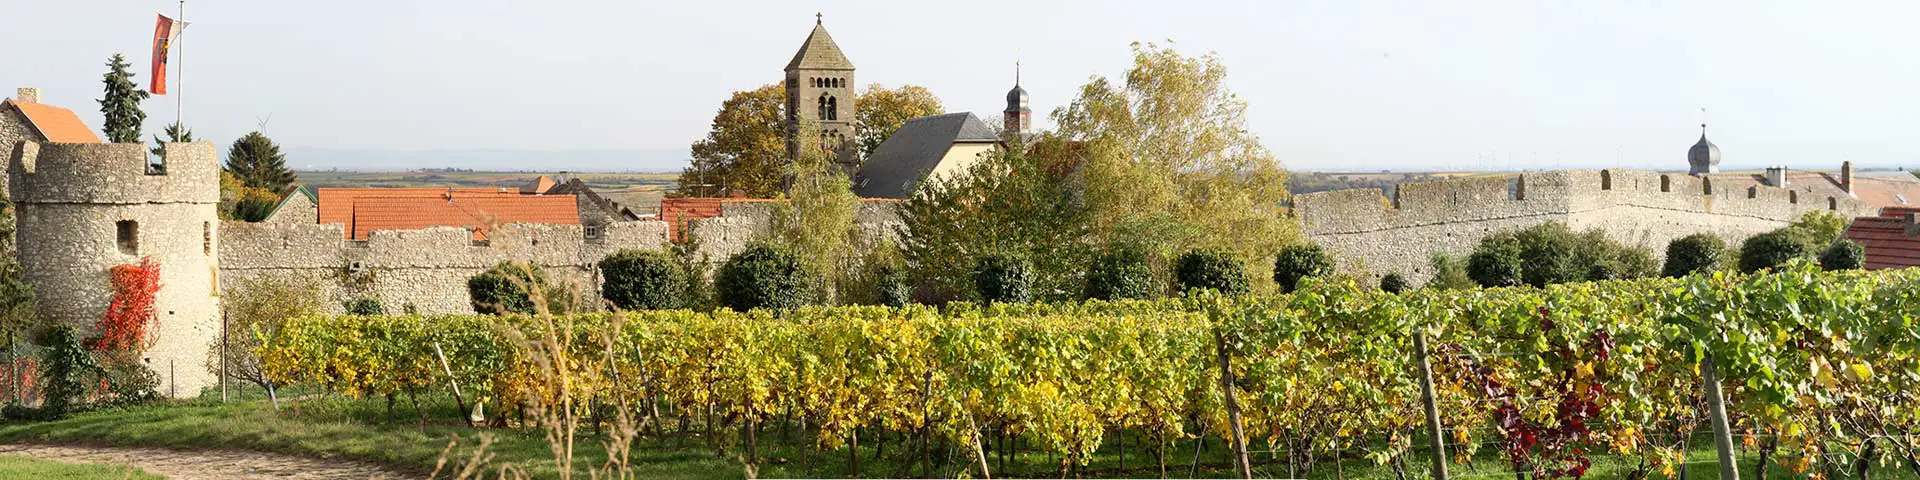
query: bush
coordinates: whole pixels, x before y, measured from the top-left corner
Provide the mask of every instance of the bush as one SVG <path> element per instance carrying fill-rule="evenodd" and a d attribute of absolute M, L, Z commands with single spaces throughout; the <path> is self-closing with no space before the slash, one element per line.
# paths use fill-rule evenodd
<path fill-rule="evenodd" d="M 1662 277 L 1681 277 L 1695 273 L 1710 272 L 1719 269 L 1725 260 L 1726 243 L 1719 237 L 1709 233 L 1699 233 L 1675 239 L 1668 244 L 1666 261 L 1662 270 Z"/>
<path fill-rule="evenodd" d="M 715 285 L 721 304 L 740 312 L 758 308 L 783 310 L 815 303 L 818 293 L 815 287 L 819 279 L 791 250 L 766 243 L 755 243 L 726 261 L 716 275 Z"/>
<path fill-rule="evenodd" d="M 355 297 L 343 303 L 343 308 L 346 313 L 350 315 L 373 316 L 384 315 L 385 313 L 383 304 L 376 298 L 368 297 Z"/>
<path fill-rule="evenodd" d="M 84 346 L 80 337 L 73 327 L 68 325 L 56 325 L 48 330 L 42 343 L 46 348 L 43 355 L 40 379 L 43 390 L 43 411 L 51 418 L 62 417 L 83 400 L 89 384 L 106 373 Z"/>
<path fill-rule="evenodd" d="M 1836 241 L 1841 239 L 1849 223 L 1848 219 L 1832 212 L 1815 210 L 1804 212 L 1796 217 L 1794 221 L 1781 229 L 1805 246 L 1805 251 L 1810 253 L 1823 251 Z"/>
<path fill-rule="evenodd" d="M 1793 259 L 1809 257 L 1810 251 L 1802 239 L 1787 229 L 1781 229 L 1749 237 L 1742 244 L 1739 261 L 1739 268 L 1746 273 L 1752 273 L 1782 265 Z"/>
<path fill-rule="evenodd" d="M 1478 285 L 1468 273 L 1466 261 L 1443 254 L 1435 253 L 1430 258 L 1430 266 L 1434 272 L 1433 277 L 1427 281 L 1427 287 L 1445 290 L 1477 289 Z"/>
<path fill-rule="evenodd" d="M 1564 223 L 1549 222 L 1516 232 L 1512 240 L 1518 243 L 1523 283 L 1537 287 L 1542 287 L 1547 285 L 1580 281 L 1586 278 L 1591 267 L 1593 258 L 1581 258 L 1582 242 Z"/>
<path fill-rule="evenodd" d="M 1822 269 L 1830 271 L 1843 270 L 1856 270 L 1864 268 L 1865 253 L 1862 245 L 1851 240 L 1843 239 L 1834 242 L 1820 255 L 1819 260 Z"/>
<path fill-rule="evenodd" d="M 1142 299 L 1153 297 L 1154 292 L 1152 271 L 1146 255 L 1137 249 L 1129 248 L 1115 248 L 1097 257 L 1089 270 L 1085 294 L 1086 298 L 1103 300 Z"/>
<path fill-rule="evenodd" d="M 874 298 L 877 303 L 885 306 L 899 308 L 913 303 L 913 285 L 905 269 L 894 263 L 880 263 L 874 269 L 872 275 L 873 280 Z"/>
<path fill-rule="evenodd" d="M 578 297 L 568 286 L 551 281 L 544 270 L 539 265 L 523 262 L 507 261 L 496 265 L 487 271 L 470 278 L 468 282 L 470 297 L 476 312 L 497 315 L 510 313 L 529 314 L 536 313 L 536 305 L 543 305 L 549 313 L 561 314 L 573 311 Z M 541 293 L 539 298 L 534 297 L 533 292 Z"/>
<path fill-rule="evenodd" d="M 1232 252 L 1221 250 L 1197 250 L 1186 253 L 1177 260 L 1176 277 L 1184 293 L 1191 293 L 1203 289 L 1211 289 L 1230 296 L 1244 295 L 1250 291 L 1250 278 L 1243 263 Z"/>
<path fill-rule="evenodd" d="M 1397 294 L 1410 290 L 1411 287 L 1404 277 L 1397 273 L 1389 273 L 1381 278 L 1380 285 L 1381 290 L 1388 293 Z"/>
<path fill-rule="evenodd" d="M 1334 262 L 1322 248 L 1313 244 L 1297 244 L 1285 248 L 1277 255 L 1274 267 L 1273 278 L 1283 292 L 1292 292 L 1303 278 L 1328 276 L 1334 273 Z"/>
<path fill-rule="evenodd" d="M 684 308 L 688 305 L 684 300 L 688 290 L 688 275 L 674 256 L 665 252 L 621 249 L 598 263 L 604 281 L 601 287 L 602 298 L 617 308 L 625 310 L 652 310 Z"/>
<path fill-rule="evenodd" d="M 1483 287 L 1505 287 L 1518 286 L 1524 284 L 1521 246 L 1510 236 L 1495 236 L 1484 240 L 1469 257 L 1466 266 L 1466 273 L 1475 283 Z"/>
<path fill-rule="evenodd" d="M 1032 295 L 1033 274 L 1031 264 L 1022 257 L 1003 254 L 991 254 L 982 257 L 977 261 L 972 273 L 977 293 L 983 301 L 991 303 L 1025 303 L 1031 301 Z"/>
<path fill-rule="evenodd" d="M 285 322 L 321 311 L 323 297 L 318 285 L 289 277 L 263 276 L 231 282 L 226 286 L 221 304 L 226 320 L 227 334 L 222 338 L 216 338 L 207 351 L 206 369 L 217 376 L 224 366 L 227 377 L 267 389 L 276 387 L 264 373 L 261 360 L 256 354 L 262 342 L 262 336 L 273 336 Z M 345 303 L 347 313 L 364 315 L 369 302 L 373 308 L 380 308 L 379 302 L 370 298 L 359 298 Z M 223 352 L 227 356 L 223 365 L 220 356 Z M 219 348 L 222 341 L 226 342 L 225 349 Z"/>
<path fill-rule="evenodd" d="M 1575 265 L 1587 265 L 1587 270 L 1584 274 L 1584 280 L 1593 281 L 1640 278 L 1653 277 L 1659 272 L 1660 265 L 1654 258 L 1652 252 L 1645 248 L 1625 245 L 1607 238 L 1603 232 L 1597 229 L 1587 231 L 1578 237 L 1575 258 Z"/>

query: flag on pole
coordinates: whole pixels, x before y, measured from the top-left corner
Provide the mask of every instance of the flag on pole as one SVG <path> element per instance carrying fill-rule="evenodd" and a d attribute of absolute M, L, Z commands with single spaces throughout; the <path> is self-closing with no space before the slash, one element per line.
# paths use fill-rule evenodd
<path fill-rule="evenodd" d="M 157 14 L 158 18 L 154 38 L 150 92 L 156 95 L 165 95 L 167 91 L 167 74 L 169 53 L 174 42 L 178 40 L 187 23 L 167 17 L 163 14 Z"/>

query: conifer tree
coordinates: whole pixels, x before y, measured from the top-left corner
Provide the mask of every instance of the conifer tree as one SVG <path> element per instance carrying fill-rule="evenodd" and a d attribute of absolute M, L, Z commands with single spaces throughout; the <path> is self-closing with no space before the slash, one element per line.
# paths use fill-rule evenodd
<path fill-rule="evenodd" d="M 146 114 L 141 110 L 140 103 L 149 97 L 149 93 L 139 88 L 132 80 L 133 73 L 128 70 L 130 66 L 122 54 L 114 54 L 108 62 L 109 72 L 103 75 L 103 81 L 105 88 L 103 98 L 98 101 L 104 118 L 103 131 L 109 142 L 116 143 L 134 143 L 141 142 L 141 130 Z"/>
<path fill-rule="evenodd" d="M 230 146 L 224 168 L 247 187 L 259 188 L 277 194 L 282 193 L 296 181 L 295 173 L 285 166 L 285 157 L 277 144 L 260 132 L 256 130 L 237 140 Z"/>
<path fill-rule="evenodd" d="M 153 136 L 155 145 L 151 150 L 152 155 L 157 156 L 164 155 L 164 143 L 182 143 L 195 141 L 192 131 L 181 123 L 176 122 L 165 127 L 164 132 L 167 135 L 165 139 L 157 135 Z"/>

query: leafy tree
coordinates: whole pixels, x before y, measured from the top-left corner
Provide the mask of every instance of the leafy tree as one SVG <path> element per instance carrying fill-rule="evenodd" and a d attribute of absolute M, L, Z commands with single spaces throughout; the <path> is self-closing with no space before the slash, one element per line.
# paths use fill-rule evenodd
<path fill-rule="evenodd" d="M 601 288 L 603 299 L 620 309 L 629 310 L 653 310 L 683 308 L 686 304 L 683 299 L 688 288 L 688 276 L 672 255 L 665 252 L 621 249 L 598 263 L 604 282 Z"/>
<path fill-rule="evenodd" d="M 1676 239 L 1669 243 L 1666 262 L 1662 270 L 1662 276 L 1671 277 L 1679 277 L 1702 272 L 1709 272 L 1719 269 L 1725 260 L 1726 244 L 1721 238 L 1710 233 L 1698 233 Z"/>
<path fill-rule="evenodd" d="M 790 185 L 787 202 L 775 206 L 771 231 L 779 241 L 793 250 L 819 278 L 813 280 L 821 285 L 820 291 L 830 303 L 842 300 L 842 288 L 858 265 L 860 252 L 873 249 L 863 248 L 857 216 L 862 201 L 851 191 L 851 183 L 843 171 L 834 164 L 834 156 L 816 137 L 810 136 L 801 141 L 800 156 L 789 167 Z M 810 121 L 802 130 L 812 130 Z"/>
<path fill-rule="evenodd" d="M 879 84 L 873 84 L 860 93 L 857 100 L 856 120 L 858 127 L 857 142 L 862 158 L 867 158 L 888 138 L 908 120 L 943 113 L 944 109 L 939 98 L 926 88 L 914 85 L 906 85 L 896 89 L 888 89 Z"/>
<path fill-rule="evenodd" d="M 1468 258 L 1466 268 L 1467 274 L 1474 282 L 1483 287 L 1511 287 L 1525 284 L 1522 247 L 1513 235 L 1495 235 L 1484 239 Z"/>
<path fill-rule="evenodd" d="M 1088 273 L 1086 297 L 1094 299 L 1111 300 L 1151 298 L 1154 294 L 1154 278 L 1147 256 L 1136 248 L 1119 247 L 1110 249 L 1096 258 Z"/>
<path fill-rule="evenodd" d="M 1283 292 L 1292 292 L 1302 279 L 1312 277 L 1324 277 L 1334 274 L 1334 263 L 1331 257 L 1318 245 L 1308 243 L 1288 246 L 1277 255 L 1272 278 Z"/>
<path fill-rule="evenodd" d="M 968 297 L 975 292 L 968 278 L 976 258 L 993 252 L 1018 254 L 1032 263 L 1035 271 L 1034 295 L 1041 300 L 1064 301 L 1083 293 L 1086 267 L 1092 257 L 1093 245 L 1113 243 L 1090 240 L 1085 224 L 1084 207 L 1076 199 L 1076 189 L 1071 180 L 1052 171 L 1025 150 L 999 150 L 979 160 L 962 174 L 942 178 L 919 190 L 900 207 L 899 247 L 924 301 L 936 303 Z"/>
<path fill-rule="evenodd" d="M 716 275 L 715 284 L 721 304 L 737 311 L 745 311 L 758 308 L 782 310 L 813 304 L 818 295 L 815 286 L 817 276 L 799 256 L 785 248 L 762 242 L 750 246 L 726 261 Z"/>
<path fill-rule="evenodd" d="M 277 202 L 279 193 L 287 191 L 297 180 L 294 172 L 285 165 L 285 157 L 277 144 L 260 132 L 256 130 L 235 141 L 228 150 L 224 170 L 231 173 L 241 184 L 247 187 L 262 189 L 274 195 Z"/>
<path fill-rule="evenodd" d="M 226 354 L 224 366 L 228 378 L 271 390 L 278 388 L 265 374 L 260 359 L 256 354 L 264 339 L 272 336 L 288 320 L 320 312 L 323 296 L 318 285 L 292 277 L 264 276 L 232 282 L 225 289 L 221 306 L 227 323 L 224 338 L 216 338 L 207 353 L 206 368 L 218 376 L 223 368 L 220 355 Z M 349 301 L 345 309 L 351 314 L 364 314 L 364 306 L 357 307 Z M 224 339 L 225 349 L 219 348 Z"/>
<path fill-rule="evenodd" d="M 1468 262 L 1443 254 L 1436 253 L 1430 257 L 1430 266 L 1434 272 L 1433 276 L 1427 283 L 1427 287 L 1446 290 L 1454 290 L 1473 289 L 1479 286 L 1476 282 L 1468 273 Z"/>
<path fill-rule="evenodd" d="M 736 193 L 755 198 L 771 198 L 780 193 L 787 162 L 785 92 L 779 84 L 769 84 L 753 90 L 736 92 L 724 102 L 714 118 L 708 135 L 691 146 L 691 164 L 680 174 L 674 194 L 684 196 L 730 196 Z"/>
<path fill-rule="evenodd" d="M 1410 290 L 1411 286 L 1404 277 L 1397 273 L 1389 273 L 1382 277 L 1380 283 L 1381 290 L 1388 293 L 1397 294 Z"/>
<path fill-rule="evenodd" d="M 992 303 L 1028 303 L 1032 298 L 1033 273 L 1030 263 L 1018 256 L 1002 254 L 990 254 L 979 259 L 973 271 L 973 277 L 977 292 L 984 301 Z"/>
<path fill-rule="evenodd" d="M 154 140 L 155 146 L 150 149 L 151 154 L 157 157 L 164 155 L 164 143 L 182 143 L 195 141 L 192 131 L 181 123 L 176 122 L 166 126 L 164 131 L 167 136 L 164 140 L 159 136 L 154 136 Z"/>
<path fill-rule="evenodd" d="M 151 95 L 137 86 L 132 79 L 134 74 L 128 70 L 130 66 L 122 54 L 114 54 L 107 63 L 109 71 L 103 75 L 104 91 L 103 97 L 97 101 L 104 117 L 103 131 L 109 143 L 134 143 L 141 142 L 141 128 L 146 116 L 139 104 Z"/>
<path fill-rule="evenodd" d="M 912 285 L 906 271 L 894 262 L 876 263 L 873 279 L 875 303 L 885 306 L 898 308 L 913 303 L 913 296 Z"/>
<path fill-rule="evenodd" d="M 1807 258 L 1811 255 L 1804 238 L 1785 228 L 1751 236 L 1743 242 L 1739 260 L 1739 268 L 1746 273 L 1752 273 L 1782 265 L 1795 258 Z"/>
<path fill-rule="evenodd" d="M 1843 270 L 1856 270 L 1864 268 L 1865 262 L 1865 254 L 1864 247 L 1859 243 L 1846 239 L 1834 241 L 1819 257 L 1821 268 L 1828 271 Z"/>
<path fill-rule="evenodd" d="M 1060 151 L 1062 170 L 1075 176 L 1087 217 L 1085 228 L 1096 244 L 1110 244 L 1121 238 L 1137 242 L 1162 255 L 1194 248 L 1229 249 L 1242 258 L 1272 258 L 1282 248 L 1297 241 L 1296 225 L 1281 212 L 1287 200 L 1286 173 L 1273 155 L 1245 125 L 1246 102 L 1226 88 L 1226 68 L 1214 54 L 1187 58 L 1168 46 L 1133 44 L 1134 62 L 1120 83 L 1098 76 L 1082 88 L 1075 101 L 1053 114 L 1059 135 L 1074 143 Z M 1254 267 L 1264 270 L 1269 266 L 1261 262 Z"/>
<path fill-rule="evenodd" d="M 1831 212 L 1819 210 L 1811 210 L 1798 215 L 1789 225 L 1781 229 L 1805 247 L 1807 252 L 1820 252 L 1842 237 L 1849 224 L 1848 219 Z"/>
<path fill-rule="evenodd" d="M 1518 231 L 1512 237 L 1519 247 L 1522 264 L 1522 282 L 1537 287 L 1552 284 L 1575 282 L 1584 278 L 1591 263 L 1581 264 L 1578 260 L 1576 251 L 1580 248 L 1574 234 L 1564 223 L 1550 222 Z"/>
<path fill-rule="evenodd" d="M 83 400 L 88 385 L 106 373 L 84 346 L 78 332 L 71 325 L 55 325 L 49 329 L 42 343 L 48 348 L 43 352 L 42 369 L 40 378 L 43 394 L 43 410 L 49 417 L 58 418 L 65 415 L 79 402 Z"/>
<path fill-rule="evenodd" d="M 1608 238 L 1602 230 L 1592 229 L 1578 235 L 1575 239 L 1574 263 L 1575 267 L 1586 266 L 1583 280 L 1590 281 L 1654 277 L 1660 271 L 1660 264 L 1655 259 L 1651 250 L 1641 247 L 1626 245 Z"/>
<path fill-rule="evenodd" d="M 544 269 L 536 264 L 524 262 L 506 261 L 470 278 L 468 284 L 470 298 L 476 311 L 482 314 L 501 315 L 511 313 L 526 314 L 545 313 L 562 314 L 576 310 L 578 295 L 567 285 L 550 279 Z"/>
<path fill-rule="evenodd" d="M 1176 268 L 1176 276 L 1184 292 L 1191 293 L 1199 290 L 1210 289 L 1231 296 L 1244 295 L 1250 291 L 1250 276 L 1243 264 L 1232 251 L 1218 249 L 1190 251 L 1179 258 Z"/>

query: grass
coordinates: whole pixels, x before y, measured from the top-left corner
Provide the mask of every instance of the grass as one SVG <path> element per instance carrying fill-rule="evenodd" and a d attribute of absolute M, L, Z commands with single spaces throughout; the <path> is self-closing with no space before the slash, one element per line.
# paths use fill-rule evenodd
<path fill-rule="evenodd" d="M 390 417 L 384 398 L 351 399 L 338 396 L 290 391 L 288 397 L 305 396 L 275 411 L 254 392 L 222 405 L 215 396 L 193 401 L 89 412 L 50 422 L 0 424 L 0 440 L 180 448 L 241 448 L 317 457 L 363 460 L 422 474 L 432 469 L 451 438 L 458 435 L 464 448 L 453 456 L 462 459 L 480 434 L 491 435 L 495 466 L 509 463 L 540 478 L 557 477 L 553 456 L 538 430 L 465 427 L 450 397 L 422 394 L 418 411 L 405 395 L 398 397 Z M 720 449 L 709 447 L 696 417 L 686 438 L 673 435 L 677 422 L 667 422 L 668 438 L 642 438 L 634 448 L 633 460 L 638 478 L 730 479 L 745 477 L 736 431 L 725 431 Z M 812 446 L 813 432 L 769 426 L 759 432 L 761 463 L 756 472 L 763 477 L 849 477 L 846 450 L 821 451 Z M 923 477 L 917 443 L 886 433 L 877 446 L 872 432 L 862 432 L 861 472 L 864 477 Z M 1337 464 L 1323 459 L 1310 471 L 1289 471 L 1284 459 L 1263 453 L 1254 457 L 1257 476 L 1396 480 L 1394 469 L 1352 456 Z M 1139 435 L 1128 435 L 1123 470 L 1119 442 L 1112 436 L 1079 474 L 1088 477 L 1159 478 L 1159 472 Z M 1224 442 L 1206 439 L 1197 471 L 1192 465 L 1197 444 L 1191 440 L 1177 442 L 1169 454 L 1169 477 L 1233 477 Z M 988 454 L 994 477 L 1061 477 L 1056 456 L 1027 449 L 1011 457 L 1003 469 L 997 455 Z M 1454 478 L 1513 478 L 1510 468 L 1487 447 L 1473 463 L 1449 466 Z M 933 443 L 934 477 L 955 477 L 972 461 L 971 452 L 959 445 Z M 576 465 L 583 469 L 603 462 L 602 438 L 585 425 L 576 441 Z M 1688 479 L 1717 478 L 1712 444 L 1700 443 L 1689 451 Z M 1587 478 L 1625 478 L 1638 460 L 1599 455 Z M 1407 478 L 1426 478 L 1427 460 L 1411 454 L 1405 464 Z M 1874 469 L 1875 479 L 1916 479 L 1911 473 L 1895 465 Z M 1739 461 L 1744 475 L 1750 476 L 1756 456 L 1744 454 Z M 1775 468 L 1769 478 L 1793 478 Z"/>
<path fill-rule="evenodd" d="M 21 479 L 70 480 L 121 479 L 144 480 L 162 480 L 162 478 L 128 466 L 97 464 L 72 464 L 26 457 L 12 456 L 0 456 L 0 478 Z"/>

